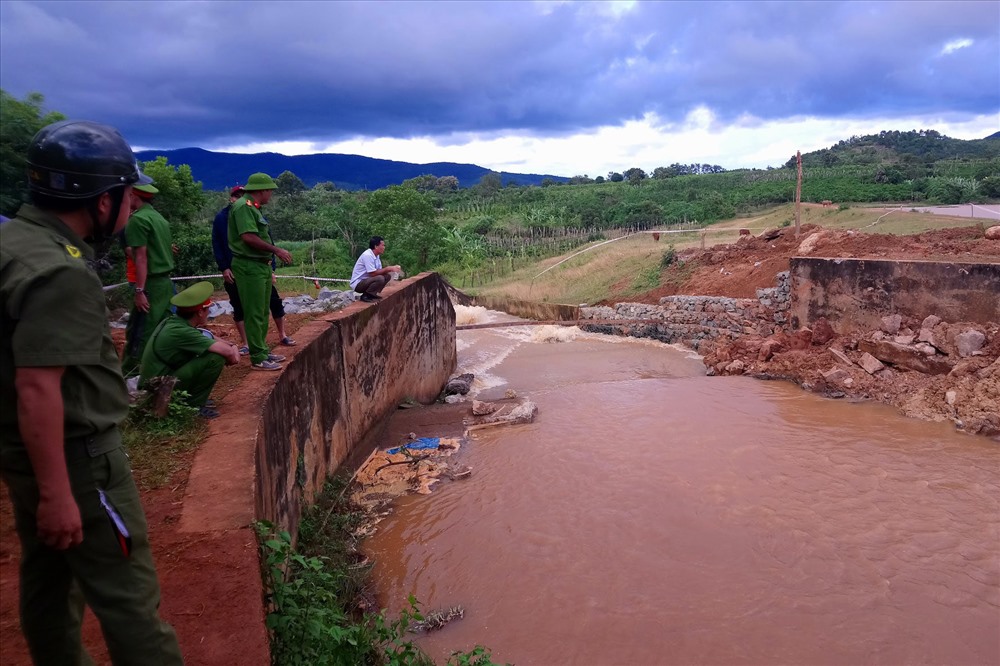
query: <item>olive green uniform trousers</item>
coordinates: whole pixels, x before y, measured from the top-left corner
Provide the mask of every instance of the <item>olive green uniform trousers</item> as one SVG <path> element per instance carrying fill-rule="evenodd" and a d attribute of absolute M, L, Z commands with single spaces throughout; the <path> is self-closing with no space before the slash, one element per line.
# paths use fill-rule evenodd
<path fill-rule="evenodd" d="M 213 388 L 219 377 L 225 364 L 224 357 L 213 352 L 206 351 L 170 373 L 179 380 L 176 388 L 187 392 L 189 396 L 187 403 L 195 407 L 201 407 L 205 405 Z"/>
<path fill-rule="evenodd" d="M 141 312 L 133 305 L 126 327 L 126 343 L 124 357 L 122 364 L 123 373 L 128 375 L 140 364 L 143 351 L 152 333 L 163 319 L 170 314 L 170 300 L 175 294 L 174 284 L 167 275 L 147 277 L 145 291 L 149 304 L 149 311 L 145 313 Z"/>
<path fill-rule="evenodd" d="M 38 486 L 26 451 L 6 451 L 2 461 L 3 477 L 8 486 L 14 508 L 16 528 L 22 544 L 20 608 L 23 628 L 34 662 L 40 666 L 75 666 L 91 662 L 79 643 L 84 599 L 98 617 L 113 664 L 142 666 L 183 664 L 174 629 L 158 618 L 160 591 L 153 563 L 145 518 L 118 430 L 114 429 L 95 438 L 70 440 L 66 442 L 67 464 L 73 494 L 81 513 L 84 537 L 82 544 L 59 552 L 38 541 L 35 515 L 39 499 Z M 125 523 L 131 537 L 131 552 L 126 556 L 98 495 L 100 488 Z M 80 593 L 70 594 L 75 585 Z"/>
<path fill-rule="evenodd" d="M 244 312 L 244 322 L 251 362 L 257 364 L 266 360 L 269 354 L 269 349 L 266 344 L 266 338 L 268 327 L 269 302 L 272 283 L 272 272 L 270 260 L 249 259 L 234 255 L 231 266 L 239 292 Z"/>

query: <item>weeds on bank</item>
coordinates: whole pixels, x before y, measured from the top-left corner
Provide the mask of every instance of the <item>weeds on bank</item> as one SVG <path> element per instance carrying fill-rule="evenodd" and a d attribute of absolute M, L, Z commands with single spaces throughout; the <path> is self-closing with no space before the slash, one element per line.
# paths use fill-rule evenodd
<path fill-rule="evenodd" d="M 384 610 L 375 613 L 363 611 L 371 566 L 361 561 L 355 534 L 365 516 L 352 507 L 344 494 L 348 479 L 337 479 L 328 483 L 317 503 L 302 516 L 297 549 L 293 548 L 288 531 L 276 532 L 273 525 L 263 522 L 257 524 L 268 604 L 267 626 L 271 634 L 272 662 L 277 666 L 335 665 L 354 666 L 433 666 L 433 661 L 408 639 L 408 631 L 413 624 L 423 620 L 417 600 L 410 595 L 407 608 L 395 619 L 389 618 Z M 477 646 L 472 651 L 452 654 L 448 666 L 489 666 L 493 664 L 489 649 Z"/>
<path fill-rule="evenodd" d="M 174 391 L 166 418 L 158 418 L 151 414 L 147 405 L 141 404 L 130 407 L 129 414 L 122 426 L 123 441 L 130 458 L 137 482 L 144 490 L 163 486 L 183 464 L 180 454 L 196 447 L 204 437 L 204 425 L 197 417 L 198 409 L 187 405 L 184 401 L 189 397 L 185 391 Z"/>

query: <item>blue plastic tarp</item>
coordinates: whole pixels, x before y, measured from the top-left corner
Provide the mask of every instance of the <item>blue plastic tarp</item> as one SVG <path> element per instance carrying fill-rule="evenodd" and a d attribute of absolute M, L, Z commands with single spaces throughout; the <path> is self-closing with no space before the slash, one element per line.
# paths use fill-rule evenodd
<path fill-rule="evenodd" d="M 427 437 L 423 438 L 419 438 L 402 446 L 393 448 L 386 451 L 386 453 L 392 455 L 400 453 L 405 449 L 412 450 L 418 450 L 435 449 L 439 448 L 440 438 L 434 437 L 432 438 Z"/>

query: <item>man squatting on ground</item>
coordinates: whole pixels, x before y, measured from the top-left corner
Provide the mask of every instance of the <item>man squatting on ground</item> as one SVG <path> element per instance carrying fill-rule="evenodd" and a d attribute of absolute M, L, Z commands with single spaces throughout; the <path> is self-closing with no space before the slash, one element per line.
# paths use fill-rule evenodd
<path fill-rule="evenodd" d="M 230 191 L 230 204 L 221 210 L 214 218 L 212 232 L 213 252 L 217 265 L 223 276 L 225 289 L 230 298 L 230 302 L 233 308 L 233 318 L 242 342 L 239 350 L 241 355 L 249 354 L 249 350 L 244 322 L 244 311 L 231 267 L 233 256 L 228 244 L 228 219 L 231 205 L 244 196 L 244 187 L 236 186 Z M 269 307 L 279 335 L 279 344 L 293 346 L 297 343 L 284 332 L 284 310 L 282 300 L 276 288 L 273 272 L 276 267 L 272 257 L 272 284 Z"/>
<path fill-rule="evenodd" d="M 151 182 L 139 172 L 131 147 L 114 128 L 85 121 L 64 121 L 44 127 L 32 138 L 27 157 L 31 203 L 21 207 L 15 219 L 0 228 L 0 472 L 9 489 L 21 548 L 20 595 L 21 626 L 34 662 L 39 665 L 89 663 L 79 638 L 84 599 L 98 617 L 113 665 L 170 665 L 183 663 L 175 634 L 158 616 L 160 593 L 148 539 L 147 526 L 118 427 L 128 411 L 128 395 L 108 325 L 102 283 L 90 264 L 95 252 L 86 242 L 101 245 L 127 225 L 132 184 Z"/>
<path fill-rule="evenodd" d="M 227 342 L 210 337 L 199 328 L 206 325 L 214 287 L 211 282 L 201 281 L 182 291 L 169 301 L 178 308 L 176 314 L 168 315 L 154 331 L 146 347 L 142 358 L 140 380 L 143 384 L 153 377 L 172 376 L 179 379 L 175 389 L 185 391 L 190 395 L 187 401 L 190 406 L 199 408 L 199 415 L 206 418 L 215 418 L 219 414 L 213 407 L 207 405 L 211 391 L 218 379 L 225 364 L 234 365 L 239 363 L 240 354 L 237 347 Z"/>
<path fill-rule="evenodd" d="M 152 332 L 170 312 L 170 300 L 176 291 L 169 275 L 175 268 L 172 240 L 169 223 L 150 203 L 159 190 L 151 184 L 134 186 L 133 191 L 138 207 L 130 217 L 125 232 L 126 245 L 131 248 L 136 271 L 134 290 L 134 302 L 126 328 L 126 346 L 122 365 L 125 373 L 130 374 L 139 366 L 145 346 Z"/>
<path fill-rule="evenodd" d="M 386 268 L 382 267 L 380 256 L 385 250 L 384 238 L 374 235 L 369 242 L 369 249 L 362 253 L 354 266 L 350 283 L 355 292 L 362 294 L 360 300 L 367 302 L 374 302 L 381 299 L 380 293 L 392 278 L 392 273 L 402 273 L 402 268 L 397 265 Z"/>

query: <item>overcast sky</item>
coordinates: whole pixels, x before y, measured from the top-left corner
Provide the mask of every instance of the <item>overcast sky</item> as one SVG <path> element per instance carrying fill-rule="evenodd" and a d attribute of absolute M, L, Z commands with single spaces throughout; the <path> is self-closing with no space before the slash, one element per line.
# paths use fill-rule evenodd
<path fill-rule="evenodd" d="M 963 2 L 431 2 L 169 2 L 52 2 L 1 0 L 0 5 L 0 87 L 18 97 L 35 90 L 45 95 L 49 109 L 118 126 L 135 148 L 169 149 L 191 146 L 236 152 L 343 152 L 411 162 L 458 161 L 506 171 L 595 176 L 636 166 L 649 170 L 675 162 L 720 164 L 726 168 L 780 166 L 797 150 L 816 150 L 856 134 L 928 128 L 965 140 L 1000 132 L 1000 2 Z"/>

